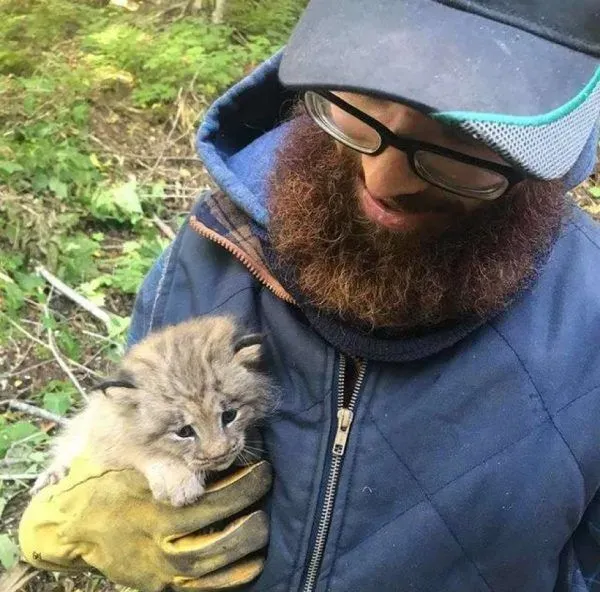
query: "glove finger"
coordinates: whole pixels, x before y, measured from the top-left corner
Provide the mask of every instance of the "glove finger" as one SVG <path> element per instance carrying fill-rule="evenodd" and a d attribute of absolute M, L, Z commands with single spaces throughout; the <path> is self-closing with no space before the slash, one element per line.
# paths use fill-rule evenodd
<path fill-rule="evenodd" d="M 189 506 L 174 508 L 169 508 L 169 530 L 176 535 L 168 538 L 171 539 L 205 527 L 234 515 L 258 501 L 269 491 L 272 481 L 272 467 L 267 461 L 261 461 L 253 465 L 241 468 L 232 474 L 211 484 L 198 502 Z"/>
<path fill-rule="evenodd" d="M 232 565 L 220 569 L 198 578 L 186 578 L 178 577 L 174 579 L 172 588 L 178 592 L 211 592 L 211 591 L 228 589 L 248 583 L 257 577 L 262 571 L 264 564 L 264 558 L 260 556 L 256 556 L 251 558 L 245 558 Z"/>
<path fill-rule="evenodd" d="M 267 514 L 259 510 L 235 520 L 222 530 L 211 534 L 192 534 L 170 542 L 165 549 L 165 553 L 169 561 L 180 575 L 188 577 L 199 577 L 229 565 L 267 546 L 269 530 Z"/>

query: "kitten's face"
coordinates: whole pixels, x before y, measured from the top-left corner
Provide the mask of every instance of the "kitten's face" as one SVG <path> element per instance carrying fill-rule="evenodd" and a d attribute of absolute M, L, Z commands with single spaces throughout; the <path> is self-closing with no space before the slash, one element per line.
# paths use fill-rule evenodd
<path fill-rule="evenodd" d="M 224 394 L 211 397 L 212 401 L 206 405 L 195 405 L 189 401 L 177 414 L 172 415 L 167 431 L 154 445 L 183 458 L 188 465 L 200 470 L 219 470 L 227 468 L 245 448 L 245 435 L 247 428 L 258 419 L 255 410 L 249 405 L 243 405 L 237 400 Z"/>
<path fill-rule="evenodd" d="M 154 335 L 132 349 L 123 362 L 121 376 L 135 388 L 109 388 L 112 398 L 123 408 L 123 417 L 131 430 L 132 444 L 140 447 L 149 455 L 168 455 L 181 459 L 191 468 L 198 470 L 222 470 L 231 465 L 244 449 L 247 429 L 269 411 L 271 406 L 269 382 L 264 373 L 257 371 L 260 360 L 260 343 L 255 339 L 236 340 L 234 324 L 228 318 L 218 317 L 187 322 Z"/>
<path fill-rule="evenodd" d="M 210 387 L 198 392 L 198 396 L 184 400 L 175 408 L 169 401 L 155 402 L 140 406 L 138 412 L 143 424 L 155 427 L 149 435 L 148 449 L 157 452 L 170 454 L 182 459 L 189 466 L 197 470 L 221 470 L 229 467 L 245 448 L 247 429 L 263 416 L 264 404 L 248 394 L 231 388 L 237 386 L 226 379 L 216 387 Z M 260 383 L 250 384 L 247 385 L 258 395 L 265 388 Z"/>

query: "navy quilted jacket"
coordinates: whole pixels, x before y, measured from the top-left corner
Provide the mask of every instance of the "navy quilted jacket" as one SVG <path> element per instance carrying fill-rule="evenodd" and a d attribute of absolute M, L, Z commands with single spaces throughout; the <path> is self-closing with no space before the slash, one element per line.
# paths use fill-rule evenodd
<path fill-rule="evenodd" d="M 579 211 L 565 227 L 539 280 L 504 312 L 481 326 L 405 341 L 405 362 L 360 361 L 353 391 L 344 394 L 341 385 L 352 364 L 349 359 L 320 337 L 266 266 L 256 237 L 268 223 L 264 200 L 264 183 L 281 130 L 281 105 L 290 98 L 277 82 L 274 63 L 269 63 L 232 90 L 211 109 L 199 133 L 199 152 L 224 192 L 202 197 L 182 230 L 149 274 L 137 299 L 130 342 L 139 340 L 150 330 L 195 316 L 223 313 L 235 314 L 249 329 L 265 332 L 267 363 L 281 390 L 281 406 L 265 428 L 265 441 L 276 477 L 268 505 L 272 527 L 267 562 L 262 576 L 244 589 L 259 592 L 317 591 L 356 592 L 555 592 L 593 590 L 599 558 L 600 497 L 600 230 Z"/>

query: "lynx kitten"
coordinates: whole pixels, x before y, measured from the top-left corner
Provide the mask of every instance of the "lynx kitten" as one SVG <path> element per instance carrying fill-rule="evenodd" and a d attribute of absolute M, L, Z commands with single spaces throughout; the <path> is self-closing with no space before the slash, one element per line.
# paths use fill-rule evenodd
<path fill-rule="evenodd" d="M 51 465 L 37 480 L 33 489 L 34 493 L 65 476 L 73 459 L 83 453 L 101 466 L 113 468 L 135 468 L 146 477 L 155 499 L 180 506 L 195 502 L 204 492 L 206 472 L 227 469 L 245 450 L 251 457 L 254 453 L 246 443 L 247 430 L 267 414 L 272 407 L 271 384 L 261 369 L 261 335 L 241 335 L 230 317 L 204 317 L 179 324 L 151 334 L 126 354 L 115 377 L 99 385 L 82 411 L 71 419 L 55 443 Z"/>

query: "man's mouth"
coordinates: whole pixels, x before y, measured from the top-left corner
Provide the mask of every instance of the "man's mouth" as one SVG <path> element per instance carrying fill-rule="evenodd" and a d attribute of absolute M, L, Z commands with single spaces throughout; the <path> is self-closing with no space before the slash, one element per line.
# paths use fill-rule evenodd
<path fill-rule="evenodd" d="M 410 231 L 415 230 L 424 225 L 428 226 L 432 223 L 437 223 L 451 215 L 458 209 L 455 205 L 446 204 L 423 196 L 401 196 L 389 198 L 378 198 L 372 195 L 364 184 L 360 182 L 358 187 L 359 199 L 363 212 L 370 221 L 376 224 L 395 231 Z"/>

